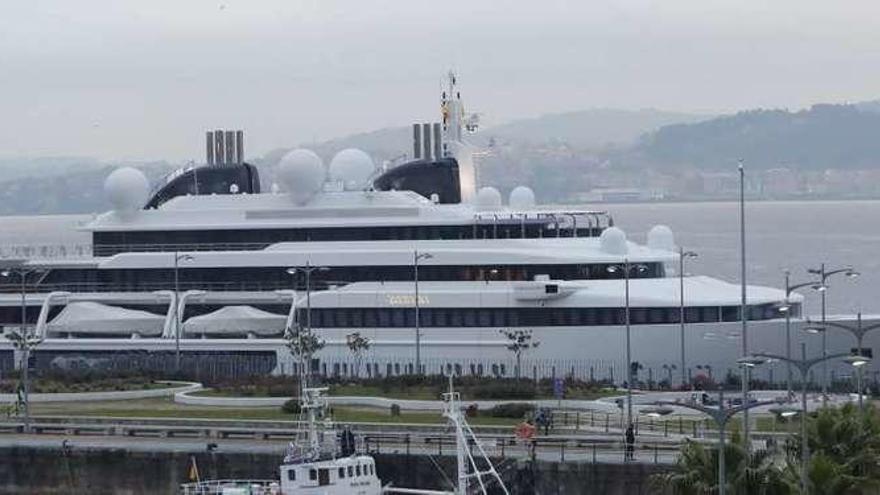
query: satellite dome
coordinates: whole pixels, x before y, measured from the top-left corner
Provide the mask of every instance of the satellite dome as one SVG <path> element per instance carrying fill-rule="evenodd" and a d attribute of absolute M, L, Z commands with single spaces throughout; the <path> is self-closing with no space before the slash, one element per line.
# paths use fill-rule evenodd
<path fill-rule="evenodd" d="M 104 191 L 116 212 L 124 216 L 129 216 L 144 207 L 148 199 L 149 191 L 149 182 L 141 171 L 131 167 L 122 167 L 112 172 L 104 182 Z"/>
<path fill-rule="evenodd" d="M 487 211 L 485 210 L 495 210 L 500 209 L 502 203 L 500 191 L 493 187 L 483 187 L 477 192 L 476 201 L 477 210 Z"/>
<path fill-rule="evenodd" d="M 311 150 L 303 149 L 295 149 L 285 154 L 279 162 L 277 174 L 279 180 L 296 204 L 306 203 L 317 193 L 321 190 L 326 176 L 326 172 L 321 158 Z"/>
<path fill-rule="evenodd" d="M 520 210 L 529 209 L 535 206 L 535 196 L 533 191 L 531 188 L 524 186 L 518 186 L 512 190 L 509 195 L 509 199 L 508 203 L 511 208 Z"/>
<path fill-rule="evenodd" d="M 647 235 L 647 246 L 652 249 L 670 251 L 674 251 L 676 248 L 673 233 L 669 227 L 665 225 L 656 225 L 650 229 Z"/>
<path fill-rule="evenodd" d="M 365 186 L 368 180 L 375 170 L 375 166 L 373 161 L 369 155 L 360 149 L 350 148 L 338 152 L 332 159 L 329 166 L 329 175 L 331 180 L 336 181 L 341 181 L 345 190 L 356 190 Z"/>
<path fill-rule="evenodd" d="M 607 227 L 602 233 L 599 240 L 600 242 L 600 250 L 606 254 L 624 255 L 628 253 L 628 246 L 625 232 L 617 227 Z"/>

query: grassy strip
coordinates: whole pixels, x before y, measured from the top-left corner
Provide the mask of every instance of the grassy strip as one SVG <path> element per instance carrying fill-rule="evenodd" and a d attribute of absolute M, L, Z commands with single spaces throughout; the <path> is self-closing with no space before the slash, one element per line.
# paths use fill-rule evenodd
<path fill-rule="evenodd" d="M 108 402 L 54 403 L 36 403 L 32 405 L 32 414 L 37 415 L 93 416 L 125 418 L 166 418 L 244 420 L 263 420 L 290 421 L 298 419 L 296 415 L 286 414 L 276 407 L 261 407 L 243 408 L 192 406 L 174 403 L 170 398 L 127 400 Z M 371 422 L 395 424 L 409 423 L 442 425 L 446 422 L 439 412 L 414 412 L 402 411 L 400 416 L 391 416 L 390 411 L 371 408 L 333 407 L 333 417 L 336 422 Z M 515 425 L 520 421 L 506 418 L 478 417 L 471 420 L 473 425 Z"/>
<path fill-rule="evenodd" d="M 391 399 L 410 400 L 440 400 L 440 395 L 434 387 L 409 387 L 405 389 L 384 389 L 378 386 L 356 385 L 348 385 L 344 384 L 331 386 L 329 396 L 379 397 Z M 616 390 L 604 389 L 599 391 L 589 392 L 572 391 L 566 399 L 579 400 L 593 400 L 619 394 Z M 211 389 L 204 389 L 189 395 L 212 397 L 244 397 L 233 390 L 225 389 L 221 390 Z M 463 401 L 483 400 L 468 395 L 467 390 L 463 390 Z M 535 396 L 535 400 L 552 400 L 556 397 L 545 395 Z M 246 397 L 269 397 L 263 390 L 253 395 L 246 395 Z M 520 402 L 533 399 L 509 399 Z M 488 400 L 505 400 L 503 399 L 484 399 Z"/>

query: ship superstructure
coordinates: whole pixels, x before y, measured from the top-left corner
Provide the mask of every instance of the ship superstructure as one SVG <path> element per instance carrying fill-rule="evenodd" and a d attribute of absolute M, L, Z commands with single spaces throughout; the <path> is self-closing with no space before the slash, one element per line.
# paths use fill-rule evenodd
<path fill-rule="evenodd" d="M 541 345 L 528 354 L 528 375 L 557 375 L 577 369 L 595 379 L 621 380 L 625 369 L 620 350 L 627 320 L 631 327 L 635 355 L 644 367 L 657 370 L 680 355 L 681 315 L 687 324 L 687 354 L 718 370 L 735 367 L 742 314 L 739 285 L 705 276 L 678 277 L 678 251 L 671 230 L 661 225 L 648 231 L 646 245 L 633 244 L 604 210 L 541 207 L 528 187 L 514 188 L 505 199 L 492 187 L 477 188 L 471 147 L 464 138 L 478 121 L 464 111 L 454 74 L 441 100 L 441 122 L 414 125 L 413 159 L 391 168 L 377 167 L 365 152 L 342 150 L 327 165 L 311 150 L 292 150 L 278 162 L 273 187 L 262 189 L 257 168 L 243 161 L 241 133 L 219 131 L 206 134 L 207 164 L 179 171 L 151 191 L 141 173 L 132 169 L 117 169 L 104 184 L 115 209 L 94 218 L 82 228 L 93 238 L 89 254 L 83 256 L 4 258 L 5 283 L 0 284 L 0 326 L 10 330 L 24 323 L 46 339 L 35 353 L 37 367 L 78 360 L 97 366 L 122 361 L 165 369 L 181 353 L 184 369 L 245 360 L 252 371 L 293 372 L 296 368 L 282 337 L 286 327 L 309 325 L 327 344 L 310 366 L 327 374 L 355 372 L 346 337 L 356 331 L 371 342 L 362 370 L 373 375 L 413 372 L 417 361 L 425 372 L 513 374 L 504 329 L 530 330 Z M 779 349 L 784 345 L 783 311 L 798 319 L 802 296 L 750 285 L 746 309 L 752 349 Z M 0 366 L 13 367 L 13 350 L 0 350 Z"/>

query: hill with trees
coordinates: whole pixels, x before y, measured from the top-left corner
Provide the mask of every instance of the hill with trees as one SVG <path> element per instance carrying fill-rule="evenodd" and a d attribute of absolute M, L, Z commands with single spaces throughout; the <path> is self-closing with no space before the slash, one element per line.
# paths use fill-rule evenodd
<path fill-rule="evenodd" d="M 635 147 L 616 156 L 618 163 L 643 167 L 703 169 L 710 170 L 728 166 L 733 161 L 744 159 L 752 169 L 767 169 L 783 167 L 807 170 L 841 169 L 860 170 L 876 168 L 880 163 L 880 112 L 864 109 L 858 105 L 838 105 L 820 104 L 803 111 L 771 110 L 754 110 L 716 118 L 701 122 L 669 125 L 645 135 Z"/>

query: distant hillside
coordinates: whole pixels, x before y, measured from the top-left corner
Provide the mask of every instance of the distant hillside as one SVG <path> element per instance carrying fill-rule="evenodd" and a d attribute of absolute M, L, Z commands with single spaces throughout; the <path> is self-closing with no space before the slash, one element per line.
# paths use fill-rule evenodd
<path fill-rule="evenodd" d="M 74 213 L 102 212 L 111 208 L 103 191 L 104 180 L 116 168 L 123 164 L 112 164 L 96 162 L 90 162 L 88 166 L 72 166 L 63 173 L 48 173 L 44 170 L 32 177 L 16 177 L 9 180 L 0 180 L 0 215 Z M 151 183 L 155 183 L 165 174 L 172 170 L 172 166 L 164 162 L 135 165 L 146 174 Z"/>
<path fill-rule="evenodd" d="M 654 131 L 666 125 L 695 122 L 709 119 L 713 116 L 660 111 L 652 109 L 633 111 L 610 109 L 592 109 L 581 111 L 546 115 L 539 117 L 515 121 L 483 130 L 482 135 L 503 137 L 510 140 L 534 143 L 564 143 L 575 148 L 590 149 L 633 144 L 642 134 Z"/>
<path fill-rule="evenodd" d="M 872 169 L 880 165 L 880 112 L 863 110 L 857 105 L 834 105 L 822 104 L 797 112 L 782 110 L 754 110 L 716 118 L 697 123 L 669 125 L 645 136 L 635 148 L 623 154 L 618 161 L 644 166 L 683 167 L 710 169 L 726 166 L 742 158 L 752 167 L 765 169 L 784 166 L 802 169 Z"/>
<path fill-rule="evenodd" d="M 91 170 L 106 166 L 97 159 L 86 157 L 54 156 L 56 157 L 0 157 L 0 180 L 9 180 L 27 177 L 38 177 L 61 176 L 78 171 Z"/>

